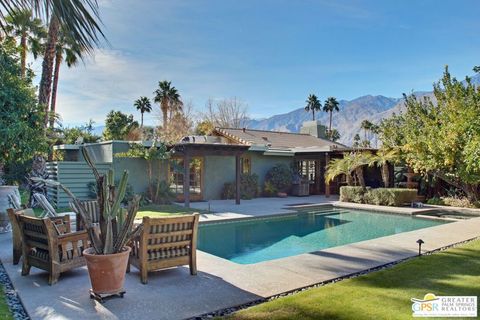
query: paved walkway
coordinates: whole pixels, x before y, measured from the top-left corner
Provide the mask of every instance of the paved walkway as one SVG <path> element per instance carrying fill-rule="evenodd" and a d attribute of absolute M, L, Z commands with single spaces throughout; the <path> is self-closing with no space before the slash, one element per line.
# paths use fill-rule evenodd
<path fill-rule="evenodd" d="M 416 255 L 418 248 L 416 240 L 421 238 L 425 241 L 424 250 L 432 250 L 480 236 L 480 217 L 469 220 L 451 223 L 328 249 L 311 253 L 248 265 L 241 265 L 198 251 L 198 267 L 200 271 L 197 276 L 190 276 L 187 268 L 177 268 L 149 274 L 149 285 L 141 285 L 138 272 L 133 266 L 131 273 L 126 276 L 126 286 L 127 293 L 124 299 L 111 300 L 102 305 L 89 299 L 88 290 L 90 286 L 86 268 L 82 268 L 63 274 L 57 284 L 51 287 L 47 283 L 48 278 L 45 272 L 33 268 L 30 276 L 24 277 L 20 275 L 21 267 L 11 265 L 11 240 L 9 234 L 0 235 L 0 257 L 31 318 L 37 319 L 182 319 L 221 309 L 238 305 L 316 283 L 362 271 L 367 269 Z M 260 215 L 268 214 L 268 208 L 259 208 L 259 202 L 252 200 L 250 209 Z M 276 201 L 283 201 L 287 205 L 292 199 L 270 199 L 268 203 L 274 207 Z M 310 198 L 295 198 L 297 203 L 310 202 Z M 243 205 L 248 205 L 248 201 L 242 201 Z M 206 221 L 214 217 L 205 216 Z M 275 208 L 271 213 L 279 213 Z M 214 205 L 220 208 L 220 202 Z M 233 214 L 245 216 L 237 212 Z"/>

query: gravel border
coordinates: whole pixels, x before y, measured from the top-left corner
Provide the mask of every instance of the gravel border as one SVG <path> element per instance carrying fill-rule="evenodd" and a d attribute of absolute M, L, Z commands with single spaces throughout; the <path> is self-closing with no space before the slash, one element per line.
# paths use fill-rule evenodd
<path fill-rule="evenodd" d="M 13 318 L 17 320 L 29 320 L 31 319 L 28 314 L 23 304 L 22 303 L 18 294 L 14 288 L 12 283 L 7 273 L 6 272 L 2 262 L 0 260 L 0 283 L 4 289 L 5 295 L 5 299 L 10 311 L 11 311 Z"/>
<path fill-rule="evenodd" d="M 200 320 L 211 319 L 217 317 L 227 316 L 236 312 L 259 304 L 295 294 L 315 288 L 324 286 L 328 284 L 332 284 L 344 280 L 354 278 L 374 272 L 390 268 L 396 265 L 409 260 L 420 257 L 416 255 L 372 268 L 329 280 L 308 286 L 289 291 L 276 295 L 267 298 L 263 298 L 244 304 L 219 310 L 212 312 L 189 318 L 188 320 Z M 452 248 L 480 239 L 480 237 L 476 237 L 474 238 L 456 243 L 430 251 L 422 253 L 422 256 L 426 256 Z"/>

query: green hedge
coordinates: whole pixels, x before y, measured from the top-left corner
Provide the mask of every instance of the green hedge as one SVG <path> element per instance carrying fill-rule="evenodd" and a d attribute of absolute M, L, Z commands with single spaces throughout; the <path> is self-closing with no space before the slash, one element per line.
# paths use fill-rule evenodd
<path fill-rule="evenodd" d="M 349 202 L 391 206 L 400 206 L 415 201 L 417 194 L 417 189 L 391 188 L 377 188 L 375 189 L 358 187 L 344 186 L 340 188 L 340 201 Z"/>

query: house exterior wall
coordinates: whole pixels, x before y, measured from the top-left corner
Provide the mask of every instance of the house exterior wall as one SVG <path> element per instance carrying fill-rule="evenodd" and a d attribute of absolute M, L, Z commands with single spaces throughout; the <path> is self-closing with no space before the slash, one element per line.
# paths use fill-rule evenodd
<path fill-rule="evenodd" d="M 235 182 L 235 156 L 205 156 L 204 161 L 205 161 L 204 166 L 204 190 L 203 194 L 204 200 L 220 199 L 222 192 L 224 184 L 230 182 Z"/>
<path fill-rule="evenodd" d="M 222 190 L 225 183 L 231 183 L 235 182 L 235 156 L 205 156 L 204 173 L 204 200 L 208 200 L 221 199 Z M 266 173 L 274 166 L 277 164 L 284 164 L 288 166 L 292 163 L 294 157 L 282 156 L 267 156 L 263 155 L 263 152 L 256 152 L 248 151 L 243 155 L 251 159 L 251 174 L 257 174 L 259 179 L 259 189 L 262 190 Z"/>
<path fill-rule="evenodd" d="M 147 189 L 150 181 L 149 176 L 148 162 L 146 160 L 138 158 L 124 158 L 114 157 L 113 162 L 113 167 L 115 171 L 115 179 L 119 180 L 126 169 L 129 173 L 129 184 L 132 186 L 134 193 L 144 193 Z M 154 182 L 157 178 L 161 180 L 167 180 L 168 166 L 167 161 L 162 161 L 153 161 L 151 166 L 152 168 L 152 179 Z"/>
<path fill-rule="evenodd" d="M 259 186 L 262 190 L 265 180 L 265 176 L 268 171 L 273 167 L 278 164 L 284 164 L 290 167 L 293 162 L 293 157 L 289 156 L 267 156 L 260 152 L 252 152 L 250 151 L 246 153 L 246 156 L 251 156 L 251 165 L 252 167 L 251 172 L 257 174 L 259 179 Z"/>
<path fill-rule="evenodd" d="M 89 145 L 89 150 L 93 161 L 105 171 L 112 167 L 115 173 L 115 179 L 119 180 L 124 170 L 129 170 L 129 182 L 135 193 L 143 193 L 147 190 L 149 182 L 148 164 L 146 160 L 137 158 L 126 158 L 114 156 L 116 154 L 129 151 L 129 143 L 121 141 L 111 141 L 103 143 Z M 208 155 L 204 157 L 203 176 L 203 200 L 221 199 L 224 183 L 235 183 L 235 156 Z M 72 191 L 82 199 L 88 199 L 88 183 L 94 180 L 93 174 L 83 158 L 79 150 L 78 161 L 64 161 L 49 164 L 56 179 L 68 187 L 73 187 Z M 293 163 L 293 156 L 279 156 L 265 155 L 259 151 L 248 151 L 243 155 L 251 158 L 251 173 L 257 174 L 259 179 L 259 190 L 263 190 L 265 175 L 272 167 L 280 163 L 289 166 Z M 167 160 L 153 162 L 152 166 L 153 180 L 159 179 L 168 181 L 169 177 Z M 52 200 L 60 207 L 68 205 L 68 199 L 63 192 L 56 190 L 51 190 Z"/>

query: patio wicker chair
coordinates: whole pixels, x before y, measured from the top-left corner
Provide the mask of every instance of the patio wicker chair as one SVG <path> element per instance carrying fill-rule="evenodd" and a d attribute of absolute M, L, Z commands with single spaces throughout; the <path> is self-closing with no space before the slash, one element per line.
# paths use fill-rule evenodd
<path fill-rule="evenodd" d="M 147 284 L 148 272 L 178 266 L 189 265 L 191 275 L 197 275 L 196 258 L 197 232 L 198 228 L 199 218 L 198 214 L 187 216 L 170 217 L 160 218 L 155 218 L 143 217 L 142 223 L 143 227 L 139 236 L 132 240 L 130 244 L 132 248 L 128 270 L 130 269 L 130 263 L 140 270 L 142 283 Z"/>
<path fill-rule="evenodd" d="M 84 209 L 89 216 L 91 220 L 94 224 L 98 224 L 100 221 L 100 212 L 99 205 L 97 200 L 85 200 L 79 202 L 83 205 Z M 72 210 L 76 213 L 77 230 L 83 230 L 84 228 L 84 223 L 82 218 L 77 207 L 74 202 L 69 202 L 69 205 Z"/>
<path fill-rule="evenodd" d="M 61 217 L 64 223 L 59 223 L 58 219 L 28 217 L 18 213 L 17 217 L 20 233 L 22 237 L 22 253 L 23 257 L 22 276 L 28 275 L 32 266 L 49 272 L 49 285 L 55 284 L 62 272 L 86 265 L 85 259 L 83 256 L 83 250 L 89 246 L 89 238 L 87 230 L 70 233 L 69 215 Z"/>

